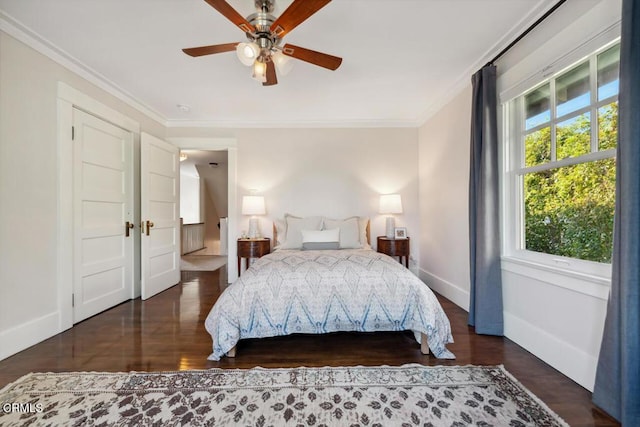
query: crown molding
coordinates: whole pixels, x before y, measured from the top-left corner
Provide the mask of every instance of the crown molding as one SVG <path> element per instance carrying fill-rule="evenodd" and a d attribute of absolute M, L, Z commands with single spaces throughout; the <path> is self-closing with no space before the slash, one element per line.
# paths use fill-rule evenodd
<path fill-rule="evenodd" d="M 271 122 L 267 121 L 214 120 L 171 120 L 138 100 L 131 94 L 95 70 L 86 65 L 7 14 L 0 10 L 0 30 L 15 38 L 140 112 L 168 128 L 419 128 L 429 119 L 470 84 L 471 75 L 485 64 L 517 36 L 523 27 L 525 28 L 541 16 L 554 4 L 554 0 L 540 0 L 529 14 L 514 24 L 508 32 L 473 63 L 468 69 L 461 73 L 455 83 L 438 94 L 425 94 L 425 99 L 431 100 L 427 107 L 413 118 L 407 119 L 380 119 L 330 120 L 326 121 L 310 120 Z"/>
<path fill-rule="evenodd" d="M 360 120 L 349 120 L 307 121 L 309 120 L 276 122 L 268 121 L 250 121 L 218 120 L 168 120 L 165 125 L 169 128 L 228 128 L 245 129 L 268 128 L 416 128 L 420 126 L 420 122 L 414 119 L 410 120 L 385 120 L 364 119 Z"/>
<path fill-rule="evenodd" d="M 41 36 L 9 15 L 0 10 L 0 30 L 47 57 L 53 61 L 74 73 L 150 118 L 165 126 L 168 120 L 155 110 L 135 99 L 136 98 L 101 74 L 83 63 Z"/>
<path fill-rule="evenodd" d="M 380 120 L 372 119 L 340 120 L 316 121 L 317 120 L 285 121 L 276 122 L 270 121 L 210 120 L 174 120 L 166 118 L 160 113 L 141 102 L 125 90 L 95 70 L 85 64 L 9 15 L 0 10 L 0 30 L 21 42 L 118 99 L 143 114 L 168 128 L 299 128 L 418 128 L 422 122 L 416 119 L 384 119 Z"/>
<path fill-rule="evenodd" d="M 436 96 L 426 109 L 419 114 L 417 120 L 419 128 L 445 105 L 455 98 L 458 94 L 468 86 L 471 86 L 471 79 L 472 75 L 490 61 L 499 52 L 507 46 L 519 35 L 523 28 L 527 28 L 534 22 L 543 15 L 555 4 L 556 0 L 539 0 L 531 12 L 513 25 L 494 45 L 489 48 L 469 67 L 459 75 L 455 82 L 447 89 L 445 93 Z"/>

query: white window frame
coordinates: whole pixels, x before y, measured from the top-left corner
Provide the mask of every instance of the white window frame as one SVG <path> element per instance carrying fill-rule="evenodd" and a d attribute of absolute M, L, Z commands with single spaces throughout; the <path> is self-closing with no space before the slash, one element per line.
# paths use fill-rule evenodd
<path fill-rule="evenodd" d="M 567 55 L 562 62 L 564 66 L 551 74 L 541 75 L 537 82 L 527 81 L 530 85 L 502 104 L 502 126 L 501 130 L 503 145 L 502 157 L 503 253 L 503 268 L 516 273 L 536 277 L 540 275 L 559 274 L 565 279 L 553 280 L 555 284 L 589 294 L 603 296 L 602 286 L 610 286 L 611 265 L 607 264 L 536 252 L 524 249 L 524 223 L 523 182 L 525 173 L 530 173 L 609 158 L 615 158 L 616 150 L 594 151 L 578 157 L 557 160 L 555 156 L 556 137 L 552 126 L 551 139 L 551 161 L 544 164 L 524 167 L 524 95 L 550 82 L 551 104 L 551 120 L 526 132 L 530 133 L 537 129 L 556 124 L 590 111 L 592 132 L 591 145 L 593 150 L 597 145 L 598 109 L 617 100 L 617 95 L 598 102 L 597 80 L 591 77 L 591 101 L 589 106 L 556 118 L 555 91 L 555 79 L 572 68 L 586 61 L 590 61 L 591 76 L 593 76 L 596 56 L 619 42 L 619 37 L 592 50 L 590 54 L 580 58 Z M 577 281 L 594 285 L 585 287 L 575 286 Z"/>

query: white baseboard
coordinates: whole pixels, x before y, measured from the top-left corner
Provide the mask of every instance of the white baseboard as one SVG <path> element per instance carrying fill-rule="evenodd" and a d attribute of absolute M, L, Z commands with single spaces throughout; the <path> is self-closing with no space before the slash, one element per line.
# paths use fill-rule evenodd
<path fill-rule="evenodd" d="M 59 311 L 49 314 L 4 331 L 0 331 L 0 361 L 55 335 L 59 333 L 60 317 Z"/>
<path fill-rule="evenodd" d="M 597 358 L 547 332 L 532 324 L 512 314 L 505 311 L 504 318 L 505 336 L 517 344 L 590 391 L 593 390 L 597 365 Z M 427 271 L 420 269 L 418 277 L 433 290 L 467 311 L 469 307 L 469 292 Z"/>
<path fill-rule="evenodd" d="M 597 357 L 592 356 L 526 321 L 508 312 L 504 312 L 504 326 L 505 336 L 516 343 L 588 390 L 593 392 L 597 365 Z"/>
<path fill-rule="evenodd" d="M 469 299 L 470 295 L 468 290 L 465 290 L 433 274 L 420 268 L 418 277 L 429 286 L 433 290 L 451 301 L 463 309 L 468 312 L 469 308 Z"/>

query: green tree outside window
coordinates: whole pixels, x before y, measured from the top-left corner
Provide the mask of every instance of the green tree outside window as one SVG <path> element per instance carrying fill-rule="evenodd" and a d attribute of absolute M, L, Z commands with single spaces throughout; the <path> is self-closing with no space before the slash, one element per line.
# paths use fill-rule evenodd
<path fill-rule="evenodd" d="M 524 174 L 524 199 L 525 245 L 527 250 L 605 263 L 611 263 L 613 235 L 613 221 L 615 198 L 615 157 Z M 578 157 L 591 151 L 591 118 L 589 112 L 556 125 L 556 160 Z M 551 127 L 546 127 L 525 136 L 525 166 L 531 166 L 551 161 Z M 598 109 L 598 151 L 616 148 L 618 107 L 616 101 Z"/>

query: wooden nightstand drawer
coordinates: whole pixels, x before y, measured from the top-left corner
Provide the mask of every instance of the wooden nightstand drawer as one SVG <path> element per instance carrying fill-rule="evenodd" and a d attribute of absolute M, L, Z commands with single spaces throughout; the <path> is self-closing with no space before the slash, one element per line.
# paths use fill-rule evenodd
<path fill-rule="evenodd" d="M 250 258 L 258 258 L 270 253 L 270 239 L 265 238 L 263 239 L 238 239 L 237 244 L 238 272 L 239 276 L 241 273 L 241 262 L 242 258 L 246 258 L 246 268 L 248 269 L 250 265 Z"/>
<path fill-rule="evenodd" d="M 384 236 L 377 236 L 377 251 L 393 257 L 395 256 L 399 257 L 399 262 L 402 263 L 403 256 L 405 261 L 405 265 L 408 269 L 409 264 L 410 248 L 410 238 L 402 239 L 391 239 Z"/>

